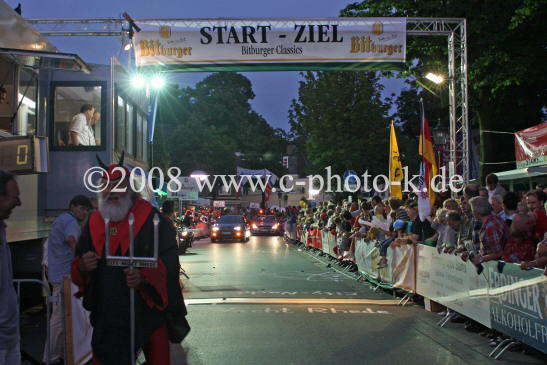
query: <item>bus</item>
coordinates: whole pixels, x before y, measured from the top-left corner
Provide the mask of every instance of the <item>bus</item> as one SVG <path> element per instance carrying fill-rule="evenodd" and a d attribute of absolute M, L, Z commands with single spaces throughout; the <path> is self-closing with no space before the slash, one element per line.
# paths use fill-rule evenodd
<path fill-rule="evenodd" d="M 97 156 L 106 163 L 117 162 L 123 151 L 127 167 L 140 167 L 145 175 L 149 169 L 151 146 L 149 142 L 150 96 L 147 91 L 130 87 L 131 76 L 114 56 L 109 65 L 87 64 L 76 54 L 62 53 L 6 4 L 0 0 L 0 168 L 16 174 L 21 193 L 22 206 L 15 209 L 7 224 L 7 237 L 14 259 L 14 268 L 16 275 L 41 273 L 42 243 L 49 233 L 51 222 L 61 213 L 67 210 L 70 199 L 77 194 L 93 196 L 84 184 L 84 174 L 91 167 L 98 166 Z M 69 128 L 72 119 L 84 104 L 91 104 L 101 116 L 93 127 L 96 145 L 76 146 L 71 143 Z M 144 193 L 149 199 L 154 195 L 147 189 Z"/>

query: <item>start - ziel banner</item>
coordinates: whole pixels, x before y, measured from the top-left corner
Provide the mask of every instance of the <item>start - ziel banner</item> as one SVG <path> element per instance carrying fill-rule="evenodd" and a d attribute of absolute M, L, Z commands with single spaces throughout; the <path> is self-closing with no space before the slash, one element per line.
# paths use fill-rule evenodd
<path fill-rule="evenodd" d="M 207 20 L 191 22 L 192 26 L 164 25 L 149 25 L 143 31 L 136 33 L 134 41 L 137 66 L 159 66 L 182 71 L 207 71 L 292 70 L 369 70 L 373 69 L 392 70 L 401 69 L 405 61 L 406 47 L 406 18 L 337 18 L 335 19 L 289 20 L 270 20 L 266 19 L 254 20 Z"/>

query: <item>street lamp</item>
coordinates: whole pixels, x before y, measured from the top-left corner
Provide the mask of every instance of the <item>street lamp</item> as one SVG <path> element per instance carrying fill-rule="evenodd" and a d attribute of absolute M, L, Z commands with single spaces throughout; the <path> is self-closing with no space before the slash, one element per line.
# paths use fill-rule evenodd
<path fill-rule="evenodd" d="M 442 125 L 439 118 L 437 122 L 437 125 L 433 128 L 432 129 L 432 136 L 433 140 L 436 145 L 443 145 L 447 143 L 448 141 L 448 132 Z"/>
<path fill-rule="evenodd" d="M 444 77 L 441 75 L 435 74 L 430 72 L 425 75 L 425 78 L 435 83 L 436 84 L 440 84 L 444 81 Z"/>
<path fill-rule="evenodd" d="M 431 81 L 438 86 L 439 85 L 443 83 L 445 79 L 444 76 L 430 72 L 425 75 L 424 78 L 430 81 Z M 416 78 L 415 81 L 420 87 L 426 90 L 432 94 L 433 95 L 441 99 L 442 99 L 440 95 L 429 86 L 425 84 L 418 78 Z"/>
<path fill-rule="evenodd" d="M 436 146 L 437 156 L 439 167 L 443 167 L 443 161 L 442 156 L 446 145 L 449 141 L 449 134 L 447 130 L 442 125 L 439 118 L 435 127 L 431 129 L 432 137 L 433 141 Z"/>

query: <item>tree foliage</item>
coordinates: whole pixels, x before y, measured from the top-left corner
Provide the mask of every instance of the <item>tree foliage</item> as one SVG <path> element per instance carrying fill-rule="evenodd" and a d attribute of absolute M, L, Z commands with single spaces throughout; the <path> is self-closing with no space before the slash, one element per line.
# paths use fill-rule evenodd
<path fill-rule="evenodd" d="M 381 98 L 382 85 L 379 84 L 379 76 L 374 72 L 361 72 L 323 71 L 302 73 L 304 80 L 300 82 L 298 100 L 293 100 L 289 114 L 289 122 L 301 150 L 311 165 L 308 172 L 325 174 L 325 167 L 332 166 L 332 173 L 341 174 L 350 168 L 360 173 L 364 173 L 367 169 L 371 174 L 387 174 L 388 154 L 389 149 L 388 106 Z"/>
<path fill-rule="evenodd" d="M 267 168 L 276 173 L 282 173 L 281 156 L 285 151 L 286 145 L 283 134 L 271 127 L 262 116 L 253 111 L 249 101 L 255 97 L 250 80 L 240 74 L 229 72 L 224 72 L 210 75 L 192 87 L 179 90 L 173 89 L 171 94 L 163 96 L 158 119 L 159 139 L 155 144 L 155 150 L 168 150 L 161 158 L 168 161 L 174 166 L 179 166 L 185 176 L 195 170 L 202 170 L 210 174 L 234 174 L 237 164 L 247 168 Z"/>
<path fill-rule="evenodd" d="M 547 90 L 546 74 L 544 68 L 547 58 L 547 34 L 544 23 L 547 14 L 547 0 L 486 0 L 482 1 L 470 0 L 365 0 L 348 6 L 340 12 L 342 16 L 382 16 L 466 18 L 468 41 L 469 115 L 471 120 L 481 128 L 481 161 L 485 162 L 514 161 L 514 152 L 510 136 L 482 132 L 488 130 L 513 132 L 539 123 L 545 120 L 544 110 Z M 432 70 L 447 70 L 446 40 L 441 37 L 410 37 L 407 41 L 407 59 L 409 72 L 419 77 Z M 481 166 L 483 175 L 496 169 L 510 169 L 511 165 L 485 165 Z M 405 94 L 397 104 L 414 103 Z"/>

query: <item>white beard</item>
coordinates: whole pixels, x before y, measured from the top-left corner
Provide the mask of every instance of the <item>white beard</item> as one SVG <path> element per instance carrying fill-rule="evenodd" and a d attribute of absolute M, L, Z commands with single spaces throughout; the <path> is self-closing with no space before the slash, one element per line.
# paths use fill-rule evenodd
<path fill-rule="evenodd" d="M 98 209 L 103 217 L 108 219 L 113 222 L 118 222 L 123 220 L 126 216 L 131 208 L 133 204 L 132 194 L 125 194 L 123 197 L 119 196 L 117 204 L 110 203 L 108 200 L 108 196 L 104 197 L 98 196 Z"/>

